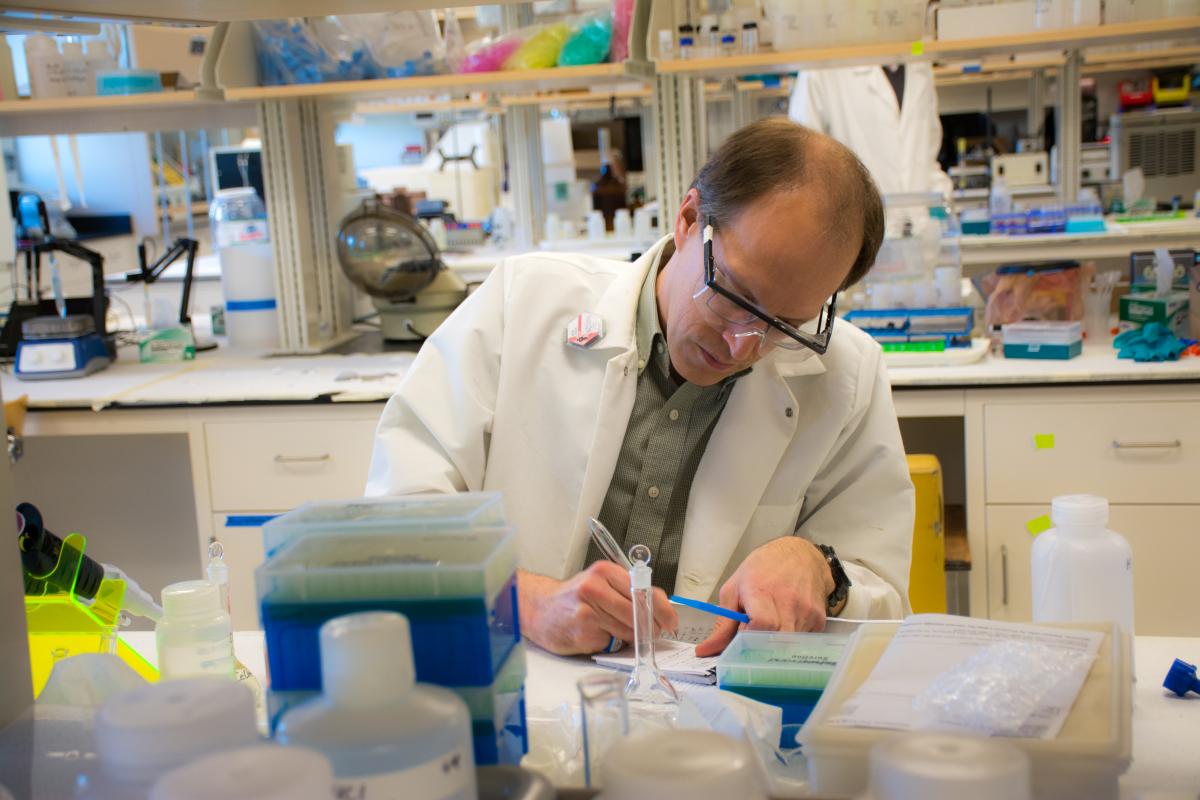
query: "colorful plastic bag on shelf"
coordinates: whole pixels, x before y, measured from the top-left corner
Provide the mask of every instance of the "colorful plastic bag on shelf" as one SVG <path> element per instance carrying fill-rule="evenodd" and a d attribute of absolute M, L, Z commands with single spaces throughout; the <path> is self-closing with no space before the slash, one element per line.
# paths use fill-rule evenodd
<path fill-rule="evenodd" d="M 431 10 L 349 15 L 328 18 L 337 22 L 346 34 L 364 45 L 372 58 L 388 78 L 438 74 L 446 71 L 445 48 L 435 13 Z"/>
<path fill-rule="evenodd" d="M 340 24 L 330 18 L 305 19 L 291 18 L 282 20 L 257 21 L 253 25 L 259 71 L 259 82 L 263 85 L 281 85 L 378 78 L 381 70 L 362 42 L 347 34 Z"/>
<path fill-rule="evenodd" d="M 629 56 L 629 38 L 634 4 L 634 0 L 613 0 L 613 19 L 610 50 L 611 60 L 615 63 L 624 62 Z"/>
<path fill-rule="evenodd" d="M 573 66 L 597 64 L 605 62 L 608 56 L 612 39 L 612 20 L 609 14 L 586 18 L 581 21 L 561 49 L 557 62 L 559 66 Z"/>
<path fill-rule="evenodd" d="M 504 62 L 504 70 L 524 70 L 552 68 L 557 65 L 560 52 L 571 34 L 571 25 L 561 22 L 540 27 Z"/>
<path fill-rule="evenodd" d="M 494 72 L 503 69 L 506 62 L 523 44 L 530 32 L 522 30 L 498 37 L 490 37 L 472 42 L 466 48 L 466 55 L 458 71 L 465 73 Z"/>
<path fill-rule="evenodd" d="M 993 326 L 1028 320 L 1045 321 L 1077 321 L 1083 318 L 1083 287 L 1089 284 L 1095 268 L 1092 262 L 1063 261 L 1034 264 L 1006 265 L 976 281 L 981 294 L 987 298 L 984 325 L 990 331 Z"/>

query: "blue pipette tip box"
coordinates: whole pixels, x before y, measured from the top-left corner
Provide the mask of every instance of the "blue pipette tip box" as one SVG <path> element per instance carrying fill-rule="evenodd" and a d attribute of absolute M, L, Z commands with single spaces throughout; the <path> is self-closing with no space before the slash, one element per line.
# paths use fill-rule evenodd
<path fill-rule="evenodd" d="M 458 686 L 489 686 L 520 637 L 515 585 L 516 553 L 513 532 L 505 525 L 498 495 L 450 495 L 310 505 L 275 520 L 263 528 L 269 557 L 255 572 L 272 687 L 284 691 L 320 689 L 319 627 L 331 618 L 361 611 L 386 610 L 401 612 L 409 619 L 418 680 Z"/>
<path fill-rule="evenodd" d="M 744 630 L 737 635 L 717 661 L 718 688 L 778 707 L 783 711 L 782 723 L 786 726 L 804 723 L 815 707 L 844 652 L 850 637 L 842 634 L 769 632 Z M 781 741 L 781 746 L 792 747 L 795 743 Z"/>

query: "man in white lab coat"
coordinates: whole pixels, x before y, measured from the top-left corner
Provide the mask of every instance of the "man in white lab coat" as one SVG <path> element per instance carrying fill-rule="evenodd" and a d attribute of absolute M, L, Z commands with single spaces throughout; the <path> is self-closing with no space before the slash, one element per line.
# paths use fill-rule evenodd
<path fill-rule="evenodd" d="M 789 104 L 789 117 L 795 121 L 833 137 L 851 149 L 865 164 L 883 195 L 938 192 L 948 196 L 953 186 L 936 158 L 942 145 L 942 129 L 938 113 L 937 93 L 931 66 L 926 61 L 886 66 L 864 66 L 803 71 L 797 75 Z"/>
<path fill-rule="evenodd" d="M 518 537 L 520 622 L 524 636 L 554 653 L 592 653 L 632 637 L 628 574 L 589 546 L 588 517 L 604 521 L 623 548 L 646 543 L 653 553 L 656 623 L 669 630 L 678 623 L 665 591 L 721 604 L 748 613 L 752 629 L 821 630 L 827 615 L 894 617 L 906 610 L 914 496 L 879 346 L 852 325 L 831 322 L 837 292 L 869 270 L 884 232 L 881 201 L 866 171 L 846 147 L 778 117 L 735 132 L 702 169 L 670 224 L 670 233 L 633 264 L 575 255 L 537 253 L 505 260 L 426 342 L 380 420 L 367 490 L 372 495 L 499 489 Z M 719 653 L 736 632 L 737 623 L 721 620 L 698 653 Z"/>

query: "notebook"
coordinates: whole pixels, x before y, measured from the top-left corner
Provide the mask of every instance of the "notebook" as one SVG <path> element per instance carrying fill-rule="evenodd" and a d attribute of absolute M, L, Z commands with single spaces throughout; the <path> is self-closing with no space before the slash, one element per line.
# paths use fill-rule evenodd
<path fill-rule="evenodd" d="M 690 620 L 681 612 L 679 629 L 673 637 L 658 639 L 655 643 L 655 662 L 671 681 L 709 685 L 716 684 L 716 666 L 718 657 L 699 658 L 695 654 L 695 645 L 708 637 L 712 629 L 711 617 L 706 615 L 696 620 Z M 598 654 L 593 656 L 595 663 L 608 668 L 631 671 L 635 663 L 633 644 L 628 644 L 620 651 L 613 654 Z"/>

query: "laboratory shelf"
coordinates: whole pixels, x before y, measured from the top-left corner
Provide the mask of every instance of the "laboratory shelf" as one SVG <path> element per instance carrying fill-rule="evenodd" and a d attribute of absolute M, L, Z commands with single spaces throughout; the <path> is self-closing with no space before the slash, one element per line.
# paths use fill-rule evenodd
<path fill-rule="evenodd" d="M 657 72 L 666 74 L 717 76 L 765 72 L 784 72 L 803 67 L 845 66 L 925 59 L 941 60 L 981 58 L 994 55 L 1052 50 L 1070 50 L 1169 39 L 1188 39 L 1200 36 L 1200 17 L 1175 17 L 1110 25 L 1066 28 L 1011 35 L 949 41 L 903 41 L 747 54 L 710 58 L 662 60 L 656 63 Z M 1153 51 L 1147 51 L 1146 58 L 1153 58 Z"/>
<path fill-rule="evenodd" d="M 423 95 L 451 92 L 531 93 L 565 89 L 585 89 L 600 85 L 643 80 L 649 70 L 640 70 L 633 64 L 617 63 L 540 69 L 409 77 L 392 79 L 345 81 L 279 86 L 261 86 L 226 89 L 226 97 L 232 101 L 261 101 L 300 98 L 361 99 L 380 96 Z"/>
<path fill-rule="evenodd" d="M 257 0 L 253 3 L 242 0 L 9 0 L 5 5 L 6 10 L 20 10 L 80 16 L 102 19 L 133 19 L 158 22 L 193 23 L 211 23 L 294 17 L 429 9 L 430 0 L 290 0 Z M 440 0 L 439 6 L 475 5 L 461 0 Z"/>
<path fill-rule="evenodd" d="M 985 265 L 1036 260 L 1124 258 L 1133 250 L 1147 250 L 1159 247 L 1193 247 L 1200 238 L 1200 219 L 1191 218 L 1177 221 L 1118 224 L 1109 223 L 1114 229 L 1104 233 L 1057 234 L 1038 234 L 1018 236 L 998 235 L 963 236 L 961 250 L 963 266 Z"/>
<path fill-rule="evenodd" d="M 118 96 L 89 96 L 14 100 L 0 101 L 0 135 L 7 136 L 72 133 L 173 130 L 195 127 L 245 127 L 257 124 L 255 105 L 198 99 L 194 91 L 165 91 L 161 92 Z"/>
<path fill-rule="evenodd" d="M 1063 64 L 1063 58 L 1016 58 L 1010 59 L 968 60 L 933 67 L 936 85 L 943 86 L 1025 80 L 1032 76 L 1035 70 L 1058 70 Z M 1166 47 L 1161 49 L 1145 50 L 1137 49 L 1124 52 L 1086 54 L 1081 72 L 1085 76 L 1117 72 L 1130 72 L 1176 66 L 1189 66 L 1200 60 L 1200 47 Z"/>

